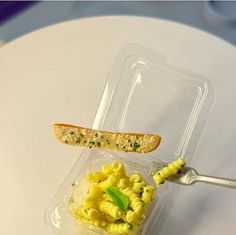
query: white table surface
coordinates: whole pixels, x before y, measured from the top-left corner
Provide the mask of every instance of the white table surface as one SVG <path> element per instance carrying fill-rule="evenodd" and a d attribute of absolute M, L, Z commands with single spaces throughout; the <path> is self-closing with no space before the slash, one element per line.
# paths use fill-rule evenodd
<path fill-rule="evenodd" d="M 44 211 L 49 202 L 72 167 L 80 153 L 79 149 L 62 145 L 53 140 L 51 136 L 51 124 L 60 121 L 90 126 L 96 112 L 110 65 L 118 50 L 127 43 L 137 43 L 154 49 L 166 56 L 169 62 L 178 66 L 203 74 L 211 79 L 216 91 L 216 102 L 195 156 L 192 165 L 198 169 L 201 173 L 236 178 L 236 152 L 235 148 L 236 132 L 236 111 L 235 107 L 236 95 L 236 65 L 236 48 L 225 42 L 208 34 L 186 26 L 170 22 L 148 18 L 130 17 L 101 17 L 63 23 L 40 30 L 22 37 L 0 48 L 0 128 L 1 132 L 0 145 L 0 234 L 9 235 L 21 234 L 26 235 L 51 235 L 44 222 Z M 200 184 L 190 187 L 183 187 L 164 227 L 162 234 L 169 235 L 200 235 L 219 235 L 223 234 L 236 235 L 236 225 L 235 221 L 236 211 L 236 190 L 227 189 Z"/>

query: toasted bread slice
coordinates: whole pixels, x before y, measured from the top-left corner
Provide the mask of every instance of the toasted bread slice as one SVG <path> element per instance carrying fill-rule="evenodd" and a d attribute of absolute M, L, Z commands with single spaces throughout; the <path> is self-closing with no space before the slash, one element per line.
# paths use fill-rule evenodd
<path fill-rule="evenodd" d="M 63 143 L 71 145 L 87 147 L 92 148 L 101 148 L 131 152 L 145 153 L 150 152 L 154 150 L 159 146 L 161 139 L 160 135 L 150 134 L 127 133 L 117 132 L 112 132 L 96 130 L 77 126 L 65 124 L 54 124 L 53 129 L 54 135 L 56 139 Z"/>

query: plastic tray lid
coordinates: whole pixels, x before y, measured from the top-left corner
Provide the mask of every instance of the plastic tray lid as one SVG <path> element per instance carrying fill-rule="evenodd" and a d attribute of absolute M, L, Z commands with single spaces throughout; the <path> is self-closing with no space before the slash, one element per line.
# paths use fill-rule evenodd
<path fill-rule="evenodd" d="M 127 45 L 122 48 L 113 64 L 108 77 L 100 104 L 93 124 L 93 128 L 107 130 L 146 133 L 157 133 L 162 137 L 162 141 L 159 147 L 151 154 L 159 159 L 164 159 L 169 156 L 172 158 L 181 155 L 190 163 L 197 146 L 215 97 L 213 88 L 210 82 L 207 78 L 200 75 L 171 65 L 167 63 L 163 56 L 152 50 L 136 45 Z"/>

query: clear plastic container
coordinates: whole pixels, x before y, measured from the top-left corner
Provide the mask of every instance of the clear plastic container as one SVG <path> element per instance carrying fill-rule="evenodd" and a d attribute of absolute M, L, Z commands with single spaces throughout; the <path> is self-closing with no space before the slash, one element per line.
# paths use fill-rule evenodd
<path fill-rule="evenodd" d="M 183 156 L 187 163 L 190 163 L 195 151 L 214 100 L 214 91 L 208 79 L 198 74 L 181 69 L 168 64 L 164 57 L 152 50 L 136 45 L 127 45 L 121 49 L 112 67 L 107 80 L 102 98 L 92 128 L 104 130 L 146 133 L 157 133 L 162 137 L 162 141 L 159 147 L 153 152 L 146 154 L 141 154 L 95 150 L 84 150 L 78 159 L 75 165 L 50 204 L 46 212 L 46 222 L 50 228 L 60 234 L 73 235 L 106 234 L 106 233 L 93 227 L 75 222 L 72 216 L 68 212 L 67 205 L 72 189 L 71 184 L 76 181 L 82 184 L 81 189 L 81 200 L 86 192 L 86 185 L 83 180 L 85 175 L 89 172 L 95 171 L 101 168 L 102 164 L 111 162 L 117 160 L 121 160 L 126 166 L 129 173 L 136 171 L 142 173 L 149 183 L 154 185 L 150 172 L 150 166 L 153 161 L 164 161 L 168 162 L 173 160 L 179 156 Z M 156 196 L 146 213 L 141 230 L 136 234 L 157 235 L 161 230 L 162 225 L 169 212 L 174 200 L 177 190 L 172 184 L 166 183 L 158 188 Z"/>

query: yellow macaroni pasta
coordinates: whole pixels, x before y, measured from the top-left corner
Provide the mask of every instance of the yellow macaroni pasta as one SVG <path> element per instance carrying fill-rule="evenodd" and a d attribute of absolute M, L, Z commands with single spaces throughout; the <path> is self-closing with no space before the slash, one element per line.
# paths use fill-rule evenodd
<path fill-rule="evenodd" d="M 165 180 L 169 177 L 178 173 L 186 164 L 182 157 L 178 159 L 165 166 L 160 170 L 153 175 L 153 180 L 154 180 L 156 184 L 160 184 L 164 183 Z"/>
<path fill-rule="evenodd" d="M 154 187 L 148 184 L 140 173 L 135 173 L 130 176 L 126 175 L 126 170 L 124 165 L 121 162 L 117 161 L 110 164 L 103 165 L 101 171 L 88 174 L 86 177 L 90 184 L 88 192 L 86 196 L 82 201 L 78 201 L 79 193 L 78 186 L 74 187 L 68 204 L 68 208 L 72 216 L 78 221 L 98 227 L 111 234 L 122 235 L 127 235 L 139 229 L 144 217 L 145 210 L 149 205 L 153 198 L 155 193 Z M 125 209 L 119 206 L 119 202 L 115 202 L 114 195 L 109 194 L 109 188 L 109 187 L 113 187 L 113 192 L 110 188 L 110 193 L 115 194 L 116 190 L 121 197 L 126 197 L 128 201 Z"/>
<path fill-rule="evenodd" d="M 103 213 L 108 215 L 115 219 L 120 219 L 122 214 L 118 207 L 113 204 L 113 203 L 105 201 L 101 201 L 99 204 L 99 208 L 102 213 L 103 211 Z"/>

